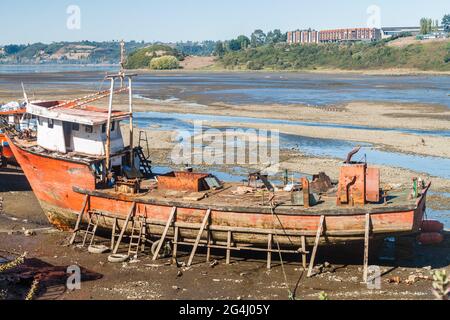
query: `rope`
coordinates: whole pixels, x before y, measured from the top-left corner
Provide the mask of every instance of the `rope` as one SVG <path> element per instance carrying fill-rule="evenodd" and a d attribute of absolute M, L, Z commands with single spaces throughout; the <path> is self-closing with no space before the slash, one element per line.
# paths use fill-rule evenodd
<path fill-rule="evenodd" d="M 281 249 L 277 236 L 274 237 L 277 247 L 279 256 L 283 274 L 285 281 L 286 291 L 287 289 L 288 293 L 289 300 L 294 300 L 294 295 L 290 288 L 289 288 L 287 276 L 281 251 Z M 274 195 L 270 201 L 271 203 L 271 208 L 272 218 L 276 216 L 279 223 L 282 228 L 287 236 L 286 232 L 278 216 L 276 215 L 275 210 L 276 205 L 275 204 L 273 200 L 275 196 Z M 275 229 L 275 220 L 273 219 L 273 229 Z M 288 236 L 289 241 L 293 244 L 289 237 Z"/>

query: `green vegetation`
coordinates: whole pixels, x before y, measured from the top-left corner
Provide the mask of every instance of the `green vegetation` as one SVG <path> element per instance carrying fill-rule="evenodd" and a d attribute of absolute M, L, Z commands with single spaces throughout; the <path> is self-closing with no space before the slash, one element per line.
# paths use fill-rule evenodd
<path fill-rule="evenodd" d="M 446 14 L 446 16 L 445 14 L 442 20 L 442 24 L 444 28 L 445 33 L 446 32 L 450 32 L 450 14 Z"/>
<path fill-rule="evenodd" d="M 118 63 L 120 59 L 120 47 L 118 41 L 106 42 L 79 41 L 81 42 L 57 42 L 49 44 L 37 43 L 25 45 L 21 45 L 11 44 L 4 47 L 4 54 L 0 63 L 57 63 L 61 62 L 68 63 Z M 140 42 L 131 41 L 125 43 L 125 48 L 128 53 L 143 47 L 147 44 Z M 80 55 L 78 59 L 73 57 Z"/>
<path fill-rule="evenodd" d="M 177 61 L 181 60 L 185 57 L 175 49 L 169 46 L 163 45 L 151 45 L 151 46 L 140 49 L 130 54 L 127 59 L 126 68 L 129 69 L 134 69 L 147 68 L 151 67 L 151 63 L 153 59 L 158 58 L 165 56 L 171 56 L 175 57 Z"/>
<path fill-rule="evenodd" d="M 184 55 L 187 56 L 211 56 L 213 53 L 216 45 L 216 41 L 212 41 L 194 42 L 189 41 L 187 42 L 180 42 L 176 43 L 175 48 Z"/>
<path fill-rule="evenodd" d="M 433 42 L 426 44 L 414 44 L 402 47 L 389 46 L 387 40 L 375 43 L 324 44 L 312 45 L 300 45 L 274 44 L 238 51 L 229 51 L 220 56 L 218 62 L 227 69 L 268 70 L 300 70 L 329 69 L 358 70 L 397 68 L 413 68 L 421 70 L 450 71 L 450 42 Z"/>
<path fill-rule="evenodd" d="M 169 56 L 165 55 L 157 58 L 153 58 L 150 63 L 150 68 L 156 70 L 170 70 L 177 69 L 180 67 L 179 62 L 177 58 L 173 56 Z"/>
<path fill-rule="evenodd" d="M 214 55 L 221 57 L 230 52 L 235 52 L 243 50 L 247 50 L 249 48 L 257 48 L 266 45 L 274 45 L 279 43 L 286 42 L 287 38 L 287 33 L 282 33 L 279 29 L 275 29 L 277 30 L 270 31 L 266 34 L 261 30 L 255 30 L 250 37 L 250 38 L 244 35 L 239 35 L 236 39 L 232 39 L 224 42 L 218 41 L 215 46 Z"/>

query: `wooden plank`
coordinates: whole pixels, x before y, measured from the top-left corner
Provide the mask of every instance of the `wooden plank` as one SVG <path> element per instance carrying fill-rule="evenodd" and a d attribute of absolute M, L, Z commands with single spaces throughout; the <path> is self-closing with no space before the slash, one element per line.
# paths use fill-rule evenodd
<path fill-rule="evenodd" d="M 204 218 L 196 240 L 187 265 L 189 267 L 191 266 L 199 244 L 203 233 L 209 220 L 211 213 L 211 209 L 208 209 L 206 214 Z"/>
<path fill-rule="evenodd" d="M 111 242 L 111 246 L 110 250 L 113 251 L 115 246 L 115 240 L 117 224 L 118 223 L 117 220 L 119 219 L 115 218 L 114 218 L 113 222 L 112 231 Z"/>
<path fill-rule="evenodd" d="M 82 223 L 82 219 L 90 201 L 90 195 L 86 195 L 84 200 L 82 209 L 77 219 L 76 225 L 69 243 L 71 245 L 73 245 L 75 241 L 77 233 L 79 232 L 81 221 Z"/>
<path fill-rule="evenodd" d="M 207 249 L 206 262 L 210 262 L 211 252 L 211 243 L 212 237 L 211 232 L 208 227 L 207 236 L 207 245 L 208 245 Z"/>
<path fill-rule="evenodd" d="M 226 262 L 227 266 L 228 265 L 230 264 L 231 256 L 231 252 L 232 236 L 232 232 L 230 231 L 228 231 L 227 242 L 226 260 Z"/>
<path fill-rule="evenodd" d="M 324 222 L 325 220 L 325 216 L 322 215 L 320 218 L 319 226 L 318 227 L 313 250 L 311 257 L 311 260 L 309 265 L 309 269 L 307 275 L 307 277 L 311 277 L 314 265 L 315 259 L 317 252 L 321 235 L 322 235 Z"/>
<path fill-rule="evenodd" d="M 124 224 L 120 234 L 113 252 L 113 254 L 117 254 L 118 251 L 124 235 L 126 231 L 128 225 L 133 215 L 134 215 L 136 206 L 136 202 L 133 202 L 131 209 L 128 215 L 127 216 Z"/>
<path fill-rule="evenodd" d="M 273 236 L 274 235 L 270 234 L 268 236 L 268 240 L 267 257 L 267 269 L 271 270 L 271 266 L 272 250 L 273 240 Z"/>
<path fill-rule="evenodd" d="M 367 282 L 368 278 L 368 273 L 369 253 L 370 232 L 371 222 L 371 217 L 370 213 L 367 213 L 366 216 L 365 232 L 364 251 L 364 260 L 363 265 L 364 263 L 363 280 L 365 282 Z"/>
<path fill-rule="evenodd" d="M 153 261 L 156 261 L 161 250 L 169 230 L 174 221 L 175 215 L 177 211 L 177 207 L 173 207 L 163 233 L 156 250 L 153 257 Z"/>
<path fill-rule="evenodd" d="M 173 258 L 176 262 L 177 256 L 178 247 L 179 235 L 179 227 L 175 227 L 174 234 L 173 252 Z"/>
<path fill-rule="evenodd" d="M 306 245 L 306 238 L 307 237 L 303 236 L 301 238 L 302 251 L 303 249 L 302 256 L 302 265 L 305 270 L 307 269 L 307 262 Z"/>

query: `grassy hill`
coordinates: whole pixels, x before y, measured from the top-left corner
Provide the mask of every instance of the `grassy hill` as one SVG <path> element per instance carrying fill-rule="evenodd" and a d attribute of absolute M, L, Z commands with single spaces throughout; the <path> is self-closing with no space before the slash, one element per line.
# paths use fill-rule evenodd
<path fill-rule="evenodd" d="M 80 42 L 57 42 L 49 44 L 38 43 L 25 45 L 7 45 L 0 49 L 0 63 L 14 64 L 57 63 L 118 63 L 120 60 L 120 47 L 119 42 L 115 41 L 107 42 L 102 42 L 82 41 Z M 145 46 L 145 43 L 132 41 L 125 44 L 125 49 L 129 52 L 136 50 Z"/>
<path fill-rule="evenodd" d="M 303 70 L 326 69 L 359 70 L 371 70 L 380 69 L 403 68 L 433 71 L 450 71 L 450 41 L 446 41 L 412 44 L 402 47 L 391 46 L 385 41 L 374 43 L 330 44 L 306 45 L 291 45 L 284 44 L 270 45 L 233 52 L 229 52 L 219 58 L 218 62 L 220 66 L 230 69 L 265 70 Z"/>
<path fill-rule="evenodd" d="M 174 56 L 180 61 L 184 59 L 184 55 L 177 50 L 169 46 L 165 45 L 152 45 L 147 47 L 139 49 L 129 55 L 127 59 L 126 68 L 129 69 L 136 69 L 149 68 L 152 60 L 155 58 L 166 56 Z"/>

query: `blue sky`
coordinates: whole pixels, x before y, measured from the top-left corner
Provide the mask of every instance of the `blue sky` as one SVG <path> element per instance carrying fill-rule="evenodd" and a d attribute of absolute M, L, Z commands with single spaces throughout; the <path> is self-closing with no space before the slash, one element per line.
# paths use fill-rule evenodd
<path fill-rule="evenodd" d="M 440 20 L 445 13 L 450 13 L 450 0 L 444 0 L 327 0 L 186 0 L 130 0 L 126 1 L 106 0 L 0 0 L 0 44 L 42 42 L 86 40 L 115 40 L 120 39 L 170 42 L 184 40 L 226 40 L 244 33 L 248 35 L 255 29 L 269 30 L 278 28 L 284 31 L 292 29 L 311 27 L 317 29 L 358 26 L 365 27 L 368 19 L 367 8 L 372 5 L 378 5 L 381 9 L 381 22 L 383 26 L 406 26 L 417 25 L 420 18 L 424 16 Z M 81 11 L 81 30 L 68 30 L 67 25 L 68 15 L 66 11 L 69 5 L 78 5 Z"/>

